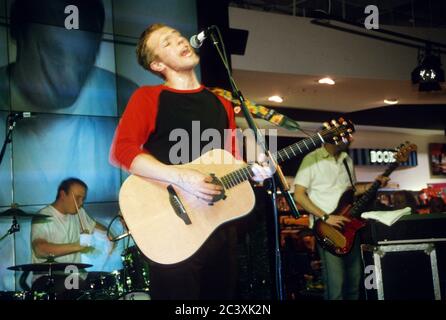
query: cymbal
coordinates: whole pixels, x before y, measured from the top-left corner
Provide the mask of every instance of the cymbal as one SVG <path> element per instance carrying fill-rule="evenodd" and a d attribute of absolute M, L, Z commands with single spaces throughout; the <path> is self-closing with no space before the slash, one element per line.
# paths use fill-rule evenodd
<path fill-rule="evenodd" d="M 29 271 L 40 272 L 59 271 L 63 271 L 65 270 L 67 266 L 74 266 L 78 268 L 78 269 L 82 269 L 87 268 L 92 266 L 91 264 L 77 263 L 69 263 L 47 262 L 43 262 L 45 263 L 26 264 L 9 267 L 6 269 L 17 271 Z"/>
<path fill-rule="evenodd" d="M 6 211 L 0 213 L 0 218 L 5 217 L 12 217 L 27 218 L 31 218 L 31 219 L 35 218 L 39 218 L 39 219 L 43 218 L 47 218 L 51 217 L 46 215 L 40 214 L 30 214 L 25 212 L 20 209 L 16 208 L 12 208 L 5 210 Z"/>

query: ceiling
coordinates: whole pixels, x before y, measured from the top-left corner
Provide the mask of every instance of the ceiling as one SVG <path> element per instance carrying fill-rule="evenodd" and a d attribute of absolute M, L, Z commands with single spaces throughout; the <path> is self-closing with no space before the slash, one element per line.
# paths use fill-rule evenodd
<path fill-rule="evenodd" d="M 410 105 L 431 104 L 446 107 L 446 86 L 443 82 L 443 90 L 429 93 L 419 92 L 417 86 L 412 85 L 410 81 L 362 79 L 356 78 L 335 78 L 336 84 L 332 86 L 320 84 L 316 81 L 326 75 L 317 76 L 284 74 L 239 70 L 233 70 L 234 78 L 246 97 L 257 103 L 275 106 L 284 106 L 294 108 L 341 112 L 351 112 L 384 106 L 383 99 L 398 98 L 401 105 Z M 268 96 L 277 95 L 284 97 L 284 102 L 280 104 L 268 101 Z"/>
<path fill-rule="evenodd" d="M 383 126 L 441 130 L 446 130 L 446 83 L 442 83 L 442 91 L 430 92 L 419 92 L 417 86 L 412 85 L 410 80 L 387 80 L 352 78 L 335 78 L 336 84 L 332 86 L 317 84 L 318 79 L 326 76 L 271 73 L 233 69 L 233 73 L 235 81 L 245 96 L 256 103 L 280 108 L 283 113 L 302 121 L 323 121 L 335 114 L 346 114 L 358 124 L 378 126 Z M 267 11 L 273 11 L 286 14 L 302 13 L 304 8 L 311 9 L 322 8 L 326 11 L 331 1 L 331 11 L 335 11 L 343 3 L 348 7 L 344 13 L 350 21 L 355 21 L 356 12 L 363 20 L 364 12 L 363 5 L 378 3 L 386 8 L 386 12 L 394 17 L 391 22 L 395 25 L 410 25 L 436 27 L 446 27 L 446 1 L 422 0 L 394 0 L 378 1 L 360 0 L 356 1 L 328 0 L 295 1 L 298 9 L 293 11 L 293 0 L 244 0 L 242 1 L 231 1 L 231 5 L 251 9 Z M 284 102 L 280 104 L 266 100 L 271 95 L 278 95 L 284 97 Z M 388 106 L 382 100 L 396 97 L 400 103 L 395 106 Z M 361 7 L 361 11 L 354 11 L 354 7 Z M 382 13 L 380 9 L 380 21 L 383 21 Z M 436 7 L 441 2 L 441 10 Z M 418 9 L 416 14 L 411 11 Z"/>
<path fill-rule="evenodd" d="M 364 16 L 364 8 L 368 5 L 376 5 L 380 10 L 380 23 L 390 25 L 426 27 L 446 27 L 446 2 L 441 0 L 230 0 L 230 6 L 248 9 L 309 17 L 315 17 L 315 11 L 323 11 L 333 16 L 356 22 L 362 21 Z"/>

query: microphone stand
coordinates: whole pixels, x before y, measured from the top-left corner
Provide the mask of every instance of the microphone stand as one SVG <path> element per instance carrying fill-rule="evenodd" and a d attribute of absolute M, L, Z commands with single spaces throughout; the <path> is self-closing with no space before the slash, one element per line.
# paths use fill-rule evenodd
<path fill-rule="evenodd" d="M 12 142 L 12 133 L 14 128 L 16 124 L 16 119 L 13 115 L 9 114 L 7 118 L 7 130 L 0 154 L 0 166 L 1 166 L 6 150 L 7 145 Z M 13 215 L 12 224 L 9 230 L 0 238 L 0 242 L 5 239 L 9 235 L 13 234 L 13 260 L 14 266 L 16 263 L 16 238 L 15 233 L 20 231 L 20 226 L 17 221 L 16 216 Z M 14 290 L 16 290 L 16 271 L 14 271 Z M 13 188 L 12 191 L 12 201 L 14 197 L 13 194 Z M 12 167 L 12 161 L 11 164 Z M 12 176 L 12 170 L 11 173 Z"/>
<path fill-rule="evenodd" d="M 15 118 L 10 115 L 8 115 L 7 122 L 8 122 L 8 126 L 7 131 L 4 142 L 2 148 L 0 152 L 0 166 L 4 157 L 7 145 L 8 144 L 12 142 L 12 133 L 14 128 L 16 124 L 16 122 Z"/>
<path fill-rule="evenodd" d="M 300 216 L 294 201 L 289 193 L 289 186 L 283 173 L 275 158 L 268 149 L 265 139 L 255 122 L 246 104 L 245 99 L 242 93 L 238 88 L 232 76 L 232 73 L 230 69 L 223 41 L 219 30 L 217 26 L 213 25 L 208 30 L 213 43 L 227 72 L 230 83 L 233 96 L 237 98 L 240 102 L 241 109 L 246 120 L 251 130 L 254 132 L 255 140 L 261 147 L 269 162 L 270 166 L 274 172 L 271 185 L 269 192 L 272 201 L 275 224 L 275 275 L 277 296 L 280 301 L 284 299 L 282 279 L 282 268 L 280 248 L 280 240 L 279 221 L 276 197 L 277 193 L 277 185 L 290 207 L 292 213 L 296 218 Z M 218 39 L 213 31 L 216 30 L 218 34 Z M 219 47 L 220 41 L 222 48 Z"/>

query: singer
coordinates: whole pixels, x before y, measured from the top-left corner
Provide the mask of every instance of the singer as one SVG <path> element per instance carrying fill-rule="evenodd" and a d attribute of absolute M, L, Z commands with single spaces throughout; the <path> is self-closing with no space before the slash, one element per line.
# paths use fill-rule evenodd
<path fill-rule="evenodd" d="M 214 196 L 221 193 L 222 188 L 212 183 L 212 178 L 198 171 L 171 165 L 169 154 L 176 142 L 168 138 L 172 130 L 180 128 L 186 130 L 192 138 L 192 122 L 200 121 L 200 138 L 203 131 L 210 128 L 218 130 L 223 138 L 224 129 L 236 129 L 232 103 L 214 94 L 199 82 L 194 69 L 199 64 L 199 58 L 188 42 L 179 31 L 163 24 L 153 24 L 142 33 L 136 48 L 137 60 L 144 69 L 157 75 L 164 80 L 164 84 L 153 86 L 143 86 L 136 90 L 129 101 L 116 131 L 111 150 L 111 161 L 133 174 L 166 182 L 182 189 L 196 197 L 197 201 L 210 202 Z M 187 260 L 177 264 L 168 266 L 151 263 L 150 275 L 151 299 L 234 299 L 235 295 L 237 267 L 236 254 L 236 231 L 234 226 L 229 223 L 215 231 L 198 251 Z M 262 181 L 271 175 L 270 169 L 255 164 L 253 181 Z M 200 141 L 201 149 L 208 141 Z M 233 146 L 231 151 L 235 154 Z"/>

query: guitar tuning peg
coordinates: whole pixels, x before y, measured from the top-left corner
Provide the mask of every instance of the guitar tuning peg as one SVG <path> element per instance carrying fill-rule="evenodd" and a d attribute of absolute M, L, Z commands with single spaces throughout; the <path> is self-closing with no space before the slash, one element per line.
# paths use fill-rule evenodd
<path fill-rule="evenodd" d="M 334 135 L 333 140 L 336 146 L 337 144 L 338 146 L 339 140 L 339 139 L 336 135 L 335 137 Z"/>
<path fill-rule="evenodd" d="M 328 122 L 324 122 L 323 125 L 325 128 L 329 129 L 330 128 L 330 124 Z"/>
<path fill-rule="evenodd" d="M 336 127 L 339 127 L 339 123 L 335 120 L 333 119 L 331 122 L 332 125 Z"/>

